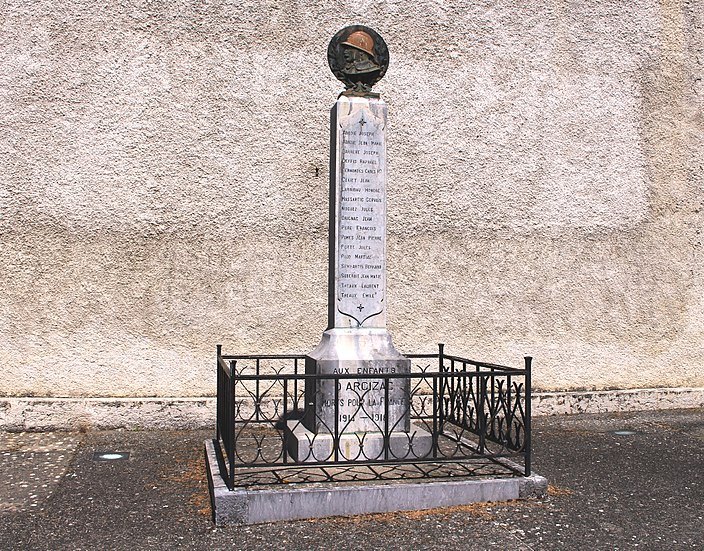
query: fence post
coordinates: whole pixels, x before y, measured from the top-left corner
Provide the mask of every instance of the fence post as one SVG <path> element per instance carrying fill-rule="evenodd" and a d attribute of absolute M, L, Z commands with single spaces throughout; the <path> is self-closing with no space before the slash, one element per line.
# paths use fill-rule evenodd
<path fill-rule="evenodd" d="M 487 411 L 486 413 L 487 395 L 487 382 L 485 376 L 479 376 L 479 383 L 480 399 L 481 407 L 478 411 L 479 419 L 479 451 L 482 455 L 485 451 L 486 443 L 486 434 L 487 428 L 486 423 Z"/>
<path fill-rule="evenodd" d="M 338 375 L 331 380 L 334 382 L 334 421 L 333 428 L 334 426 L 333 443 L 333 459 L 335 462 L 339 462 L 340 443 L 341 443 L 339 431 L 340 430 L 339 421 L 339 392 L 341 388 L 340 375 Z M 349 420 L 345 423 L 349 425 Z M 329 457 L 324 460 L 329 461 Z"/>
<path fill-rule="evenodd" d="M 230 441 L 227 451 L 230 468 L 229 477 L 229 489 L 234 490 L 235 470 L 235 460 L 236 438 L 235 401 L 236 403 L 235 388 L 236 360 L 231 360 L 230 365 L 230 371 L 227 388 L 228 398 L 227 402 L 229 406 L 226 413 L 231 422 L 227 424 L 229 433 L 226 442 Z"/>
<path fill-rule="evenodd" d="M 283 446 L 282 455 L 284 464 L 288 463 L 288 449 L 289 451 L 288 440 L 289 435 L 288 426 L 288 379 L 284 377 L 283 382 L 283 426 L 281 434 L 283 435 L 282 442 L 282 448 Z"/>
<path fill-rule="evenodd" d="M 217 380 L 216 413 L 216 440 L 219 441 L 220 439 L 221 407 L 221 402 L 222 376 L 220 366 L 220 360 L 222 349 L 222 345 L 218 344 L 216 347 L 216 372 Z"/>
<path fill-rule="evenodd" d="M 447 382 L 444 377 L 440 377 L 438 393 L 439 407 L 435 416 L 438 417 L 438 421 L 437 434 L 441 434 L 444 428 L 445 408 L 444 398 L 445 396 L 445 390 Z M 438 370 L 438 374 L 445 372 L 444 361 L 444 343 L 439 343 L 438 346 L 439 350 L 438 359 L 439 363 Z"/>
<path fill-rule="evenodd" d="M 390 443 L 389 410 L 389 385 L 390 381 L 389 377 L 385 377 L 384 380 L 385 384 L 384 399 L 384 441 L 383 447 L 384 449 L 383 456 L 384 460 L 393 459 L 392 456 Z M 410 385 L 410 378 L 409 383 Z"/>
<path fill-rule="evenodd" d="M 432 444 L 432 448 L 433 458 L 437 458 L 438 454 L 438 417 L 439 413 L 438 408 L 438 380 L 439 374 L 434 374 L 430 373 L 433 378 L 433 421 Z"/>
<path fill-rule="evenodd" d="M 524 409 L 526 418 L 524 422 L 525 430 L 525 476 L 531 476 L 531 455 L 532 451 L 531 430 L 531 416 L 532 382 L 531 378 L 532 360 L 532 356 L 525 356 L 525 405 Z"/>

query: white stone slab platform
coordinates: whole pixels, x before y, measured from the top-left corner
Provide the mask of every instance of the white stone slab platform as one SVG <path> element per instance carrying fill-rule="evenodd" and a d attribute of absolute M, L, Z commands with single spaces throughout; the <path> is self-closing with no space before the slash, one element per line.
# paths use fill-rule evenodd
<path fill-rule="evenodd" d="M 316 518 L 427 509 L 463 505 L 480 502 L 494 502 L 545 496 L 547 489 L 547 479 L 535 474 L 529 477 L 505 477 L 453 480 L 428 479 L 416 482 L 390 483 L 374 482 L 297 484 L 283 485 L 270 489 L 228 489 L 221 475 L 213 440 L 205 440 L 205 452 L 214 521 L 216 525 L 239 524 L 248 524 Z"/>

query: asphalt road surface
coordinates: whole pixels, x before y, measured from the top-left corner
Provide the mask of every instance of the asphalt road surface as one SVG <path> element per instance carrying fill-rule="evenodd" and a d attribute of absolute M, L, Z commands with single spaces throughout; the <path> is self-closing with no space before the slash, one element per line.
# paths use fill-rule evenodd
<path fill-rule="evenodd" d="M 497 549 L 505 550 L 580 549 L 590 550 L 643 549 L 657 550 L 704 549 L 704 409 L 534 418 L 534 471 L 549 478 L 550 491 L 547 499 L 485 504 L 437 510 L 217 528 L 211 522 L 202 443 L 213 434 L 207 431 L 115 431 L 76 433 L 0 433 L 0 549 L 91 549 L 195 549 L 362 550 L 383 549 L 472 550 Z M 96 461 L 96 452 L 130 452 L 129 460 Z"/>

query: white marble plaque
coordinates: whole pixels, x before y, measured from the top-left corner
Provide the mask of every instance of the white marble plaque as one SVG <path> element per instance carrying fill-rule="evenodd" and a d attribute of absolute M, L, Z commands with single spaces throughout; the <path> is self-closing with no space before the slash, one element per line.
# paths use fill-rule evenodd
<path fill-rule="evenodd" d="M 386 107 L 383 101 L 376 99 L 342 97 L 336 104 L 336 122 L 334 180 L 334 240 L 330 261 L 334 267 L 334 287 L 331 291 L 331 327 L 386 327 L 385 297 L 386 245 L 386 154 L 385 141 Z"/>

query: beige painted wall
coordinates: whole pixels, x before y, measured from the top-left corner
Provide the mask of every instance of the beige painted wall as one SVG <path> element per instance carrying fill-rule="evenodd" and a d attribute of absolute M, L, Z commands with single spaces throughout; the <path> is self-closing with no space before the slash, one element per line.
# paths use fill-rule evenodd
<path fill-rule="evenodd" d="M 214 345 L 221 342 L 229 353 L 306 352 L 316 345 L 326 322 L 328 110 L 341 88 L 326 66 L 326 48 L 331 35 L 346 24 L 363 23 L 378 29 L 389 45 L 392 65 L 378 89 L 389 105 L 389 321 L 397 346 L 404 351 L 431 351 L 443 340 L 451 352 L 518 365 L 523 354 L 535 355 L 535 384 L 543 389 L 624 388 L 656 386 L 704 386 L 704 294 L 702 250 L 704 2 L 579 0 L 574 2 L 310 1 L 176 1 L 86 2 L 9 0 L 0 3 L 0 395 L 73 396 L 193 396 L 214 394 Z"/>

